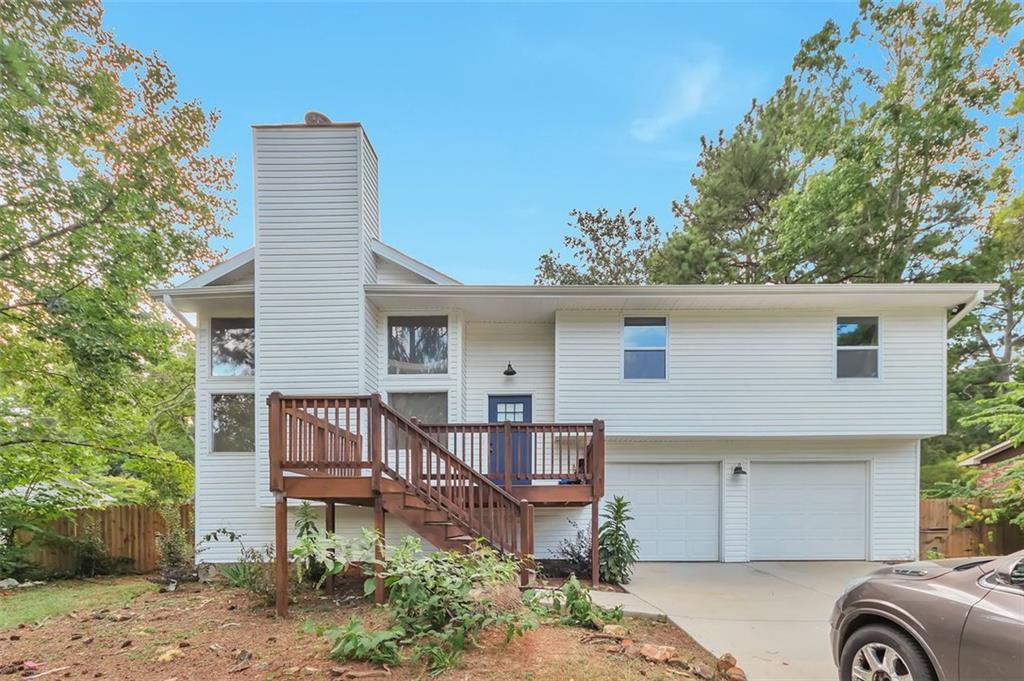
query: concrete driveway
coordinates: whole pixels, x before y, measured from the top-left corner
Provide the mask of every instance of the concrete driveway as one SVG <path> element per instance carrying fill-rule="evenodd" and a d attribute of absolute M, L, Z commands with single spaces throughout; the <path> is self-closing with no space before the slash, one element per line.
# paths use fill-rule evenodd
<path fill-rule="evenodd" d="M 756 562 L 752 563 L 639 563 L 628 589 L 631 593 L 660 609 L 701 644 L 717 655 L 732 651 L 751 681 L 837 681 L 837 672 L 832 662 L 828 639 L 829 619 L 834 602 L 848 581 L 879 568 L 881 564 L 862 562 Z"/>

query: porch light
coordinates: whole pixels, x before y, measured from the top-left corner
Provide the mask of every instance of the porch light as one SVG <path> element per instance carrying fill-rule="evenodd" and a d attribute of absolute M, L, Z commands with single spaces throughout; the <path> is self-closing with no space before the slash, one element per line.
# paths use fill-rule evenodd
<path fill-rule="evenodd" d="M 504 370 L 503 374 L 508 377 L 516 376 L 517 372 L 512 366 L 510 361 L 508 362 L 507 368 Z"/>
<path fill-rule="evenodd" d="M 748 475 L 747 471 L 743 467 L 741 463 L 737 463 L 733 470 L 733 475 Z"/>

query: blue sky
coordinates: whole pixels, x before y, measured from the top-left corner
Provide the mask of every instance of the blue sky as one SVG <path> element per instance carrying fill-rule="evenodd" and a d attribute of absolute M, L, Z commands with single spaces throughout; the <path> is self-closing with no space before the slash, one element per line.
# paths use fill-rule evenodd
<path fill-rule="evenodd" d="M 855 15 L 855 4 L 464 4 L 446 5 L 107 3 L 105 24 L 120 40 L 145 51 L 157 51 L 175 70 L 183 98 L 197 98 L 223 115 L 212 146 L 217 153 L 236 157 L 238 215 L 231 224 L 235 237 L 225 244 L 234 253 L 252 243 L 251 123 L 300 122 L 305 111 L 318 110 L 337 120 L 362 120 L 379 155 L 383 240 L 467 283 L 530 283 L 539 253 L 561 245 L 570 209 L 631 208 L 656 216 L 664 232 L 672 227 L 671 202 L 687 194 L 702 135 L 732 128 L 755 98 L 766 98 L 782 80 L 801 41 L 831 17 L 845 24 Z"/>

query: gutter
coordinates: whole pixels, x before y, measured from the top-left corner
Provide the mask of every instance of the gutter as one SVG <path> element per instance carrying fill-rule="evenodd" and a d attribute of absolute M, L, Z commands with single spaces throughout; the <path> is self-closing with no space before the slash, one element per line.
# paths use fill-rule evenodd
<path fill-rule="evenodd" d="M 198 331 L 196 328 L 173 304 L 172 296 L 168 294 L 163 294 L 162 299 L 164 304 L 178 320 L 181 323 L 194 334 Z"/>
<path fill-rule="evenodd" d="M 965 304 L 947 323 L 947 330 L 952 330 L 960 321 L 974 310 L 978 305 L 982 303 L 986 295 L 986 289 L 978 289 L 971 300 Z"/>

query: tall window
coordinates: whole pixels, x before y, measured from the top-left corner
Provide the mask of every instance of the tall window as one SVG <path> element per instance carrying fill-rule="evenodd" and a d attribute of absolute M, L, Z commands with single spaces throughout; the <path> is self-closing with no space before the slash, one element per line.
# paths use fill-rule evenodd
<path fill-rule="evenodd" d="M 411 316 L 409 317 L 390 317 L 388 321 L 388 374 L 443 374 L 448 372 L 448 318 L 444 316 Z"/>
<path fill-rule="evenodd" d="M 838 317 L 836 325 L 836 378 L 877 378 L 879 374 L 879 317 Z"/>
<path fill-rule="evenodd" d="M 212 394 L 212 427 L 213 437 L 212 448 L 214 452 L 238 452 L 249 453 L 255 451 L 255 409 L 254 394 Z"/>
<path fill-rule="evenodd" d="M 211 323 L 211 372 L 213 376 L 247 376 L 255 374 L 255 327 L 253 318 L 212 318 Z"/>
<path fill-rule="evenodd" d="M 624 322 L 624 357 L 623 366 L 625 379 L 666 379 L 667 326 L 665 317 L 625 317 Z"/>

